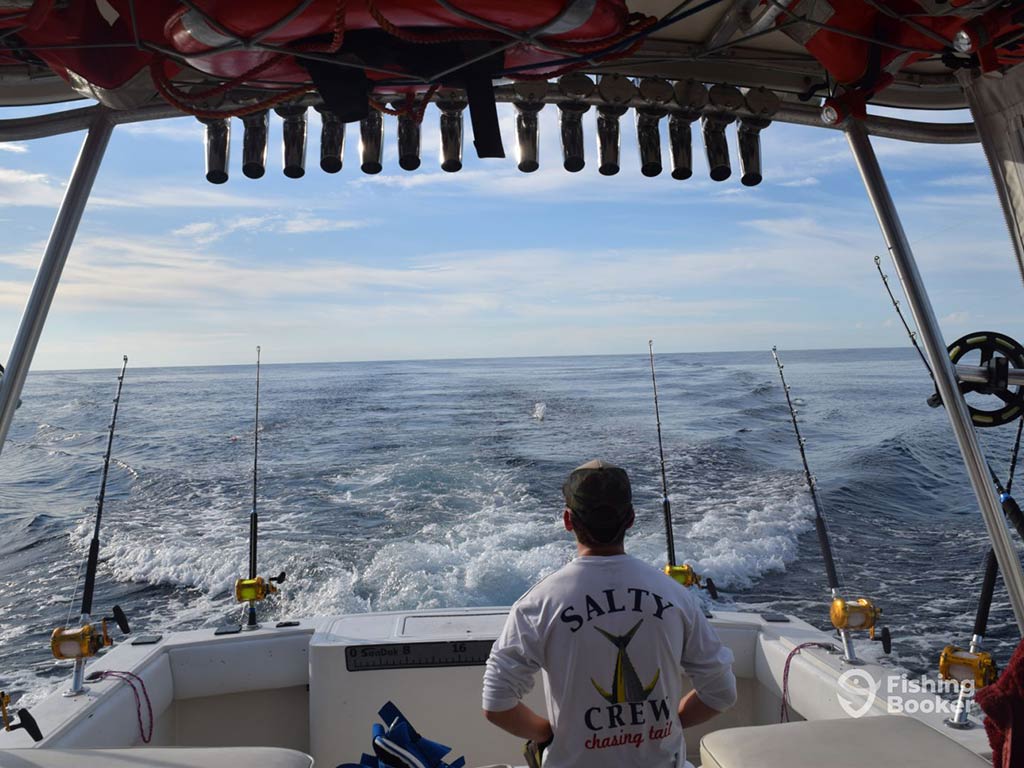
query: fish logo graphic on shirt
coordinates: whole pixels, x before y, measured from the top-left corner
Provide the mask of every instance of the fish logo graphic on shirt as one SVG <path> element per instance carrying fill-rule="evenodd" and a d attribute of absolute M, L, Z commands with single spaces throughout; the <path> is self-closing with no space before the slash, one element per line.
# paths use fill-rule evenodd
<path fill-rule="evenodd" d="M 591 677 L 591 682 L 599 694 L 611 704 L 646 701 L 660 678 L 660 667 L 649 685 L 643 685 L 638 674 L 629 657 L 626 648 L 643 622 L 642 618 L 625 635 L 614 635 L 597 627 L 593 627 L 606 638 L 618 649 L 613 674 L 610 693 Z"/>

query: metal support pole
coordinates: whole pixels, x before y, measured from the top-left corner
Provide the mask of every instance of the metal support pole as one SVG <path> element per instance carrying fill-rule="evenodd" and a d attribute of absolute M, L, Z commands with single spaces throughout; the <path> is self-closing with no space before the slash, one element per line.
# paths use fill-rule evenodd
<path fill-rule="evenodd" d="M 87 690 L 84 684 L 84 674 L 86 659 L 82 658 L 76 658 L 74 662 L 72 685 L 69 689 L 63 692 L 63 696 L 68 697 L 74 697 L 83 693 Z"/>
<path fill-rule="evenodd" d="M 0 381 L 0 452 L 6 440 L 20 395 L 80 221 L 113 129 L 113 124 L 100 112 L 90 126 L 81 149 L 56 218 L 10 353 L 5 373 Z"/>
<path fill-rule="evenodd" d="M 1024 278 L 1024 212 L 1024 180 L 1021 176 L 1018 158 L 1024 129 L 1020 121 L 1021 110 L 1024 105 L 1024 73 L 1011 70 L 997 80 L 975 71 L 959 70 L 956 75 L 963 88 L 993 179 L 996 191 L 1021 273 Z"/>
<path fill-rule="evenodd" d="M 1019 629 L 1024 633 L 1024 573 L 1006 528 L 1000 503 L 989 477 L 987 466 L 965 402 L 959 391 L 955 373 L 944 343 L 942 334 L 909 244 L 866 130 L 857 120 L 850 120 L 845 128 L 848 141 L 918 328 L 920 337 L 933 371 L 937 388 L 945 406 L 991 541 Z"/>

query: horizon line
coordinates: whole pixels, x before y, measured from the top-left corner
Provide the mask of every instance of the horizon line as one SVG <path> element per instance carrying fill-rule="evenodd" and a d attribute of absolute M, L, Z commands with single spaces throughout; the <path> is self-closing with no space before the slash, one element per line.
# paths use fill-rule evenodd
<path fill-rule="evenodd" d="M 280 362 L 261 362 L 261 367 L 278 366 L 350 365 L 365 364 L 456 362 L 495 360 L 519 360 L 569 358 L 648 356 L 646 352 L 629 352 L 576 354 L 506 355 L 459 357 L 439 357 L 370 359 L 302 361 Z M 200 368 L 230 368 L 255 366 L 255 360 L 250 363 L 195 363 L 171 365 L 151 365 L 135 366 L 134 370 L 150 370 Z M 902 345 L 896 346 L 842 347 L 816 347 L 785 350 L 787 353 L 847 351 L 865 351 L 911 349 Z M 658 352 L 658 356 L 681 355 L 702 355 L 770 353 L 770 348 L 764 349 L 681 351 Z M 29 373 L 73 373 L 109 370 L 118 366 L 89 368 L 30 368 Z"/>

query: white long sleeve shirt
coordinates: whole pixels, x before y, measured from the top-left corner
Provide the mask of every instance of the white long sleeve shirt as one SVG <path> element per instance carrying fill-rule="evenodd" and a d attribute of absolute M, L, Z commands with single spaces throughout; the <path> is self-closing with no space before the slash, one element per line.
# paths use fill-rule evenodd
<path fill-rule="evenodd" d="M 681 768 L 685 761 L 685 744 L 677 713 L 683 687 L 682 674 L 689 676 L 702 702 L 720 712 L 731 707 L 737 698 L 731 651 L 722 644 L 694 595 L 663 573 L 632 556 L 581 556 L 533 587 L 515 603 L 487 661 L 483 687 L 483 709 L 503 712 L 515 706 L 532 688 L 536 672 L 541 669 L 554 740 L 544 755 L 544 768 L 621 768 L 628 765 L 649 768 Z"/>

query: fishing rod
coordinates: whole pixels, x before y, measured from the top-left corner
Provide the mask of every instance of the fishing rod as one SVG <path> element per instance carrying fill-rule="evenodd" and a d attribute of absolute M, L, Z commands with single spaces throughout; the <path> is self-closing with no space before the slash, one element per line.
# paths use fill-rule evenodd
<path fill-rule="evenodd" d="M 253 460 L 252 505 L 250 519 L 249 579 L 254 579 L 257 575 L 257 557 L 258 523 L 257 505 L 258 493 L 258 464 L 259 442 L 259 401 L 260 379 L 261 348 L 257 345 L 256 383 L 255 404 Z"/>
<path fill-rule="evenodd" d="M 773 346 L 772 354 L 778 369 L 797 442 L 803 466 L 806 482 L 809 488 L 813 506 L 815 511 L 815 527 L 826 570 L 828 585 L 833 594 L 837 594 L 841 586 L 835 563 L 831 541 L 827 528 L 815 480 L 810 470 L 805 448 L 805 441 L 801 434 L 798 424 L 795 407 L 791 399 L 790 388 L 786 382 L 781 361 L 777 352 L 777 348 Z"/>
<path fill-rule="evenodd" d="M 1024 539 L 1024 513 L 1009 491 L 1009 486 L 1012 486 L 1012 479 L 1017 463 L 1024 425 L 1024 419 L 1020 419 L 1012 452 L 1008 483 L 1005 489 L 989 462 L 986 459 L 986 466 L 1000 496 L 1000 501 L 1006 518 L 1013 526 L 1023 541 Z M 875 255 L 874 260 L 875 264 L 894 309 L 902 324 L 913 346 L 933 383 L 935 379 L 933 371 L 917 341 L 917 334 L 909 325 L 891 289 L 887 276 L 882 269 L 880 256 Z M 929 398 L 928 403 L 934 407 L 940 405 L 941 401 L 936 394 Z"/>
<path fill-rule="evenodd" d="M 662 486 L 662 502 L 668 561 L 664 572 L 685 586 L 696 586 L 707 590 L 712 599 L 718 599 L 718 591 L 713 581 L 709 578 L 702 579 L 689 564 L 677 565 L 673 529 L 671 506 L 668 492 L 666 471 L 660 415 L 653 348 L 653 340 L 649 340 L 649 352 L 657 430 Z"/>
<path fill-rule="evenodd" d="M 859 664 L 853 644 L 852 631 L 868 630 L 870 639 L 875 640 L 875 630 L 882 611 L 866 598 L 847 601 L 841 595 L 841 584 L 835 561 L 832 544 L 815 479 L 810 469 L 805 448 L 806 441 L 802 436 L 798 423 L 797 414 L 783 370 L 784 368 L 777 351 L 777 347 L 773 346 L 771 351 L 780 377 L 787 404 L 815 514 L 815 528 L 826 571 L 827 579 L 832 598 L 830 619 L 842 642 L 845 662 L 852 664 Z M 888 627 L 882 627 L 879 639 L 886 654 L 891 651 L 891 635 Z"/>
<path fill-rule="evenodd" d="M 974 688 L 961 685 L 953 714 L 945 723 L 953 728 L 964 729 L 972 727 L 969 719 L 970 703 L 974 690 L 994 681 L 997 675 L 995 664 L 990 654 L 983 650 L 998 571 L 994 549 L 990 546 L 986 552 L 982 567 L 984 573 L 976 611 L 973 630 L 968 650 L 950 644 L 942 650 L 939 660 L 939 676 L 945 679 L 972 680 Z M 1009 471 L 1005 488 L 987 458 L 985 463 L 999 495 L 1004 515 L 1024 540 L 1024 514 L 1011 494 L 1013 481 L 1018 459 L 1024 421 L 1022 418 L 1019 423 L 1011 455 Z M 910 327 L 890 286 L 887 276 L 882 269 L 880 256 L 875 255 L 874 262 L 894 309 L 931 380 L 935 381 L 934 373 L 917 341 L 917 333 Z M 928 404 L 934 408 L 942 404 L 937 393 L 929 397 Z"/>
<path fill-rule="evenodd" d="M 966 729 L 972 727 L 969 719 L 970 703 L 976 690 L 995 681 L 998 675 L 998 671 L 990 654 L 983 649 L 998 572 L 998 565 L 994 549 L 990 546 L 986 553 L 982 567 L 984 573 L 977 606 L 974 626 L 968 649 L 963 649 L 953 645 L 946 646 L 939 655 L 939 675 L 945 679 L 971 680 L 975 684 L 971 688 L 961 685 L 954 711 L 945 724 L 958 729 Z M 1015 472 L 1017 466 L 1024 419 L 1018 423 L 1017 437 L 1012 453 L 1006 487 L 1003 486 L 995 472 L 989 467 L 990 474 L 999 493 L 1004 514 L 1021 535 L 1024 524 L 1024 515 L 1011 493 Z"/>
<path fill-rule="evenodd" d="M 277 592 L 276 584 L 284 583 L 287 574 L 283 571 L 278 575 L 265 579 L 257 575 L 258 571 L 258 468 L 259 446 L 259 416 L 261 347 L 257 346 L 253 458 L 252 487 L 252 503 L 249 521 L 249 559 L 248 578 L 236 580 L 235 593 L 238 602 L 247 604 L 245 610 L 246 620 L 240 629 L 252 631 L 260 627 L 257 618 L 257 604 L 271 594 Z M 234 632 L 239 628 L 235 624 Z"/>
<path fill-rule="evenodd" d="M 666 472 L 660 416 L 653 349 L 653 340 L 649 340 L 649 352 L 657 430 L 663 498 L 662 502 L 666 542 L 669 568 L 677 566 L 676 559 L 670 501 L 668 493 Z"/>
<path fill-rule="evenodd" d="M 67 694 L 73 696 L 84 692 L 84 668 L 86 659 L 96 654 L 100 648 L 111 645 L 112 641 L 107 631 L 107 621 L 114 621 L 123 634 L 130 634 L 130 628 L 123 610 L 117 605 L 113 606 L 111 617 L 101 619 L 99 633 L 92 622 L 92 613 L 96 578 L 99 560 L 100 534 L 113 441 L 128 358 L 125 354 L 121 371 L 117 379 L 117 386 L 108 433 L 100 486 L 98 495 L 93 533 L 88 552 L 82 593 L 80 626 L 76 628 L 59 627 L 53 631 L 51 638 L 51 651 L 57 659 L 75 659 L 72 685 Z"/>

